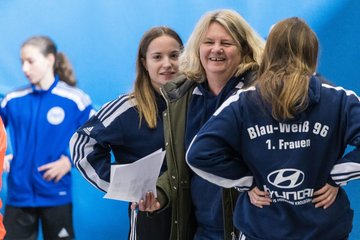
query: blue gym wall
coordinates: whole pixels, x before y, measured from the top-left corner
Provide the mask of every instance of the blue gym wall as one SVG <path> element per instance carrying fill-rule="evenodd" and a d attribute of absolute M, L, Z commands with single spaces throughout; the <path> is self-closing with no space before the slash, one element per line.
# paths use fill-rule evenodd
<path fill-rule="evenodd" d="M 40 34 L 48 35 L 54 39 L 60 51 L 66 53 L 74 67 L 81 88 L 90 95 L 95 106 L 99 107 L 108 101 L 131 90 L 134 77 L 135 61 L 137 46 L 143 32 L 154 25 L 166 25 L 176 29 L 185 43 L 195 24 L 204 12 L 221 8 L 231 8 L 238 11 L 265 38 L 270 26 L 283 18 L 294 16 L 304 18 L 317 34 L 320 40 L 319 72 L 333 82 L 351 89 L 360 94 L 360 88 L 357 71 L 360 64 L 358 56 L 360 52 L 360 30 L 358 25 L 360 21 L 360 2 L 356 0 L 304 0 L 300 1 L 280 0 L 123 0 L 0 0 L 0 93 L 2 94 L 27 83 L 21 71 L 19 56 L 19 48 L 22 42 L 31 35 Z M 77 171 L 73 169 L 74 215 L 76 236 L 78 240 L 99 239 L 126 239 L 128 224 L 126 203 L 103 199 L 103 193 L 95 189 L 82 178 Z M 358 182 L 352 182 L 345 188 L 349 194 L 352 206 L 355 211 L 354 227 L 350 240 L 360 239 L 360 195 Z M 3 175 L 4 185 L 2 197 L 6 198 L 6 174 Z"/>

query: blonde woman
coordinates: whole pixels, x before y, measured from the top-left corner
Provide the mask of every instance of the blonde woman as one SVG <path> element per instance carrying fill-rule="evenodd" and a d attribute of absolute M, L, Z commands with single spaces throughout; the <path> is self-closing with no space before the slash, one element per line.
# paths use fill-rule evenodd
<path fill-rule="evenodd" d="M 239 89 L 250 86 L 255 80 L 256 73 L 260 63 L 264 44 L 263 40 L 236 11 L 225 9 L 205 13 L 199 21 L 192 33 L 180 58 L 180 73 L 183 75 L 176 80 L 165 85 L 162 89 L 162 93 L 168 104 L 168 108 L 164 114 L 167 172 L 159 178 L 157 192 L 158 199 L 145 199 L 144 205 L 139 208 L 149 211 L 172 208 L 171 239 L 233 239 L 237 231 L 232 223 L 232 214 L 239 191 L 234 189 L 223 189 L 203 179 L 199 176 L 189 171 L 185 161 L 185 152 L 189 145 L 191 140 L 202 126 L 225 100 Z M 269 201 L 264 192 L 257 191 L 261 200 L 260 204 L 266 205 Z M 250 190 L 251 184 L 240 190 Z"/>

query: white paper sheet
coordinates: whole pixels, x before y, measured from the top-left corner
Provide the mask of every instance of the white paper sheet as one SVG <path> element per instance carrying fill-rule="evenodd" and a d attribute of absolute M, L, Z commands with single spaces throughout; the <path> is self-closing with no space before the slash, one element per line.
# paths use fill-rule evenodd
<path fill-rule="evenodd" d="M 148 155 L 135 162 L 130 164 L 118 165 L 112 165 L 111 168 L 110 185 L 108 191 L 105 195 L 104 198 L 126 201 L 131 202 L 139 202 L 140 199 L 144 199 L 146 193 L 151 191 L 156 195 L 156 184 L 165 155 L 165 152 L 160 149 Z"/>

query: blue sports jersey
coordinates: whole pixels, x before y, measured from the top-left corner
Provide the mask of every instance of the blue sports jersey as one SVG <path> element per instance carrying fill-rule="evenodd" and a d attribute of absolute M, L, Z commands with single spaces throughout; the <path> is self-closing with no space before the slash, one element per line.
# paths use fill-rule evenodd
<path fill-rule="evenodd" d="M 353 92 L 321 82 L 317 77 L 313 76 L 309 84 L 309 107 L 289 122 L 278 122 L 271 115 L 271 107 L 262 102 L 255 87 L 240 90 L 226 101 L 215 113 L 195 137 L 187 153 L 187 162 L 196 173 L 208 180 L 223 187 L 250 187 L 253 181 L 261 189 L 269 192 L 272 200 L 271 205 L 259 208 L 251 204 L 247 194 L 243 194 L 238 198 L 234 218 L 235 225 L 246 235 L 247 239 L 298 240 L 311 239 L 336 240 L 345 238 L 351 232 L 353 215 L 345 190 L 340 188 L 335 202 L 328 209 L 316 208 L 312 202 L 313 194 L 327 183 L 340 186 L 360 177 L 360 104 L 358 96 Z M 344 155 L 347 145 L 353 145 L 355 149 Z"/>
<path fill-rule="evenodd" d="M 5 125 L 9 128 L 13 157 L 8 178 L 8 191 L 7 204 L 18 207 L 30 207 L 55 206 L 70 203 L 72 198 L 71 187 L 71 176 L 70 172 L 63 176 L 63 177 L 57 184 L 53 181 L 47 181 L 43 179 L 44 172 L 39 172 L 38 168 L 43 165 L 57 160 L 63 155 L 70 157 L 68 145 L 71 137 L 75 130 L 88 119 L 91 113 L 92 109 L 90 98 L 80 90 L 56 79 L 52 85 L 48 90 L 39 90 L 33 85 L 11 92 L 5 96 L 1 103 L 0 113 Z"/>

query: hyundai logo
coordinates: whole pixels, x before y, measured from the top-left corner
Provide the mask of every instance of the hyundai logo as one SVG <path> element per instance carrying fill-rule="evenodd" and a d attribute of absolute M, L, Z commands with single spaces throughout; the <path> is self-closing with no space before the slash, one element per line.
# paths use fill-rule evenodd
<path fill-rule="evenodd" d="M 271 172 L 268 176 L 267 179 L 269 183 L 276 187 L 286 189 L 294 188 L 300 185 L 304 180 L 305 176 L 303 172 L 297 169 L 293 169 L 289 168 L 290 169 L 282 169 Z"/>

